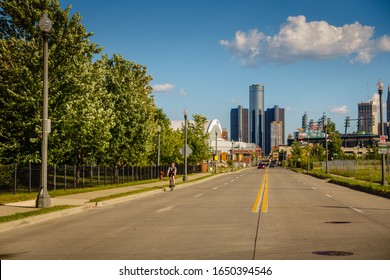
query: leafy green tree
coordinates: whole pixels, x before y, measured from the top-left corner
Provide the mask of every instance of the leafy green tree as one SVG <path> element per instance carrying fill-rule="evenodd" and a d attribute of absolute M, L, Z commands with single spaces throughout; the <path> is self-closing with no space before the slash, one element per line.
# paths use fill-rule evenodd
<path fill-rule="evenodd" d="M 293 167 L 300 167 L 300 163 L 302 159 L 302 150 L 301 146 L 298 141 L 295 140 L 292 145 L 291 152 L 291 157 L 289 160 L 289 165 Z"/>
<path fill-rule="evenodd" d="M 170 127 L 171 123 L 166 115 L 160 107 L 156 111 L 155 120 L 156 124 L 160 126 L 161 130 L 160 135 L 160 165 L 168 165 L 173 162 L 178 163 L 182 163 L 181 155 L 179 151 L 183 144 L 182 139 L 182 135 L 180 131 L 175 131 Z M 150 159 L 150 162 L 157 164 L 158 146 L 158 134 L 156 131 L 155 144 L 155 150 Z"/>
<path fill-rule="evenodd" d="M 342 158 L 344 153 L 343 152 L 341 146 L 342 148 L 342 140 L 337 130 L 336 132 L 336 126 L 334 122 L 332 122 L 328 121 L 326 128 L 328 135 L 328 157 L 329 159 L 334 158 Z"/>
<path fill-rule="evenodd" d="M 146 73 L 146 67 L 126 60 L 119 55 L 115 54 L 110 60 L 104 55 L 102 59 L 102 64 L 106 65 L 106 69 L 105 86 L 111 98 L 113 105 L 115 122 L 111 130 L 112 137 L 109 145 L 109 149 L 107 154 L 109 163 L 120 167 L 125 165 L 142 166 L 150 164 L 149 159 L 155 148 L 155 136 L 157 133 L 157 124 L 155 120 L 156 109 L 152 95 L 151 97 L 152 87 L 148 84 L 153 78 Z"/>
<path fill-rule="evenodd" d="M 188 122 L 188 138 L 187 142 L 192 151 L 188 158 L 188 162 L 193 164 L 197 164 L 203 161 L 208 159 L 210 155 L 208 151 L 208 144 L 207 140 L 209 139 L 209 135 L 206 131 L 207 118 L 203 115 L 195 114 L 193 117 L 193 122 Z"/>
<path fill-rule="evenodd" d="M 182 131 L 178 130 L 174 130 L 171 128 L 169 128 L 163 132 L 164 135 L 162 139 L 161 152 L 161 163 L 167 165 L 168 165 L 173 162 L 177 164 L 181 164 L 185 161 L 184 160 L 183 156 L 179 153 L 180 149 L 184 146 L 184 140 Z"/>
<path fill-rule="evenodd" d="M 85 63 L 83 73 L 79 78 L 79 95 L 61 106 L 62 114 L 57 115 L 55 120 L 56 128 L 51 135 L 52 139 L 52 147 L 51 151 L 52 163 L 59 159 L 57 163 L 66 163 L 76 165 L 78 175 L 81 166 L 85 164 L 90 164 L 98 162 L 99 158 L 106 154 L 112 136 L 110 130 L 115 124 L 114 120 L 113 108 L 110 97 L 107 93 L 103 83 L 105 75 L 104 68 L 97 62 L 93 64 Z"/>
<path fill-rule="evenodd" d="M 0 106 L 5 109 L 0 119 L 0 161 L 5 162 L 40 162 L 42 95 L 42 36 L 37 24 L 44 11 L 48 13 L 49 18 L 53 21 L 49 44 L 49 117 L 52 122 L 52 132 L 49 136 L 49 159 L 51 163 L 59 163 L 63 162 L 79 164 L 94 160 L 96 153 L 102 153 L 110 137 L 108 133 L 112 121 L 111 111 L 106 108 L 105 90 L 100 81 L 102 75 L 92 62 L 92 58 L 102 50 L 96 45 L 90 42 L 91 33 L 86 32 L 85 28 L 81 23 L 81 18 L 79 14 L 70 15 L 70 7 L 62 10 L 57 0 L 28 0 L 22 1 L 0 0 L 0 78 Z M 87 147 L 88 143 L 95 147 Z M 93 123 L 96 119 L 100 124 Z"/>
<path fill-rule="evenodd" d="M 325 148 L 320 144 L 314 144 L 311 151 L 311 155 L 313 159 L 313 161 L 324 161 L 325 157 Z"/>

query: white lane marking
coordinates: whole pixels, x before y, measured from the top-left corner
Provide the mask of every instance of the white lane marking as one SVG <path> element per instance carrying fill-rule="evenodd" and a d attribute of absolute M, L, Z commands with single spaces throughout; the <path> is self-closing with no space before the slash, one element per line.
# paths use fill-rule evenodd
<path fill-rule="evenodd" d="M 227 185 L 229 183 L 224 183 L 224 185 Z"/>
<path fill-rule="evenodd" d="M 314 187 L 311 188 L 314 190 L 316 190 L 316 188 Z"/>
<path fill-rule="evenodd" d="M 199 194 L 192 197 L 197 198 L 203 196 L 203 194 Z"/>
<path fill-rule="evenodd" d="M 332 198 L 332 196 L 328 194 L 326 194 L 324 195 L 330 198 Z"/>
<path fill-rule="evenodd" d="M 213 190 L 219 189 L 218 188 L 218 187 L 214 187 Z"/>
<path fill-rule="evenodd" d="M 231 180 L 231 182 L 234 182 L 234 180 Z"/>
<path fill-rule="evenodd" d="M 237 176 L 236 179 L 239 179 L 239 176 Z"/>
<path fill-rule="evenodd" d="M 365 212 L 357 208 L 351 207 L 349 208 L 359 213 L 363 213 Z"/>
<path fill-rule="evenodd" d="M 158 214 L 159 213 L 172 210 L 175 206 L 173 204 L 172 206 L 168 206 L 168 207 L 157 210 Z"/>

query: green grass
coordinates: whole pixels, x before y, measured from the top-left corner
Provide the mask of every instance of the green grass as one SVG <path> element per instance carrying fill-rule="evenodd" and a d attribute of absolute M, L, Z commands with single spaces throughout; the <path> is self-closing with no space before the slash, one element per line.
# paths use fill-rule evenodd
<path fill-rule="evenodd" d="M 25 212 L 18 213 L 6 216 L 0 216 L 0 223 L 3 223 L 17 220 L 22 219 L 33 216 L 39 215 L 46 214 L 75 207 L 76 206 L 64 205 L 60 205 L 62 206 L 57 206 L 46 208 L 42 208 L 37 210 Z"/>
<path fill-rule="evenodd" d="M 150 183 L 155 183 L 161 181 L 158 179 L 151 179 L 153 180 L 139 181 L 135 182 L 116 185 L 110 185 L 98 187 L 80 188 L 71 188 L 64 190 L 55 190 L 49 191 L 50 197 L 54 197 L 63 196 L 80 193 L 125 187 L 145 184 Z M 25 212 L 17 213 L 12 215 L 6 216 L 0 216 L 0 223 L 2 223 L 21 219 L 32 216 L 40 215 L 62 210 L 77 206 L 66 206 L 57 206 L 46 208 Z M 15 195 L 13 194 L 0 194 L 0 203 L 5 204 L 15 202 L 30 200 L 36 199 L 38 192 L 32 193 L 24 193 L 20 192 Z M 90 201 L 93 202 L 99 202 L 103 201 L 137 194 L 155 190 L 160 189 L 168 186 L 166 185 L 162 186 L 156 186 L 148 188 L 143 188 L 131 191 L 108 196 L 96 198 Z M 193 182 L 207 178 L 216 175 L 214 174 L 208 174 L 199 178 L 190 180 Z M 182 184 L 187 182 L 177 182 L 176 185 Z M 168 184 L 168 179 L 164 177 L 163 181 L 166 181 Z"/>
<path fill-rule="evenodd" d="M 159 179 L 153 179 L 151 180 L 140 181 L 134 182 L 121 184 L 109 185 L 102 185 L 99 187 L 90 187 L 80 188 L 82 187 L 74 188 L 69 188 L 65 190 L 64 189 L 48 190 L 50 197 L 56 197 L 76 194 L 94 191 L 98 191 L 103 190 L 119 188 L 123 187 L 134 186 L 143 184 L 159 182 Z M 0 203 L 3 204 L 36 199 L 38 192 L 29 193 L 25 191 L 20 190 L 15 194 L 10 193 L 0 194 Z"/>
<path fill-rule="evenodd" d="M 390 185 L 383 186 L 378 182 L 381 182 L 381 178 L 378 178 L 378 174 L 374 174 L 373 170 L 363 171 L 359 170 L 359 174 L 361 171 L 361 175 L 357 174 L 350 174 L 346 172 L 338 172 L 330 174 L 326 174 L 323 170 L 312 170 L 307 174 L 323 179 L 329 179 L 329 182 L 351 188 L 357 190 L 377 195 L 388 198 L 390 198 Z"/>
<path fill-rule="evenodd" d="M 133 195 L 141 193 L 147 192 L 158 189 L 162 189 L 163 187 L 164 186 L 158 187 L 157 186 L 155 187 L 145 188 L 131 191 L 122 193 L 120 193 L 108 196 L 101 197 L 90 200 L 90 202 L 99 202 L 112 199 Z"/>

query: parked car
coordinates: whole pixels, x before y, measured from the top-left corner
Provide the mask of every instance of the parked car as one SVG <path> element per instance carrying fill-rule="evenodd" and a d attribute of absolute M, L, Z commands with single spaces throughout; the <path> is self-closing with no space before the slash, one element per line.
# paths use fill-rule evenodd
<path fill-rule="evenodd" d="M 265 169 L 266 165 L 263 163 L 259 163 L 257 167 L 257 169 Z"/>

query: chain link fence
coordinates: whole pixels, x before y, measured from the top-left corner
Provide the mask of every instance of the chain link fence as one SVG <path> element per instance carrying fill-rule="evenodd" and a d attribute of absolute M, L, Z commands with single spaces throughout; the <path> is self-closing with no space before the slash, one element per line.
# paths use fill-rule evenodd
<path fill-rule="evenodd" d="M 79 167 L 71 165 L 65 165 L 61 166 L 48 166 L 48 190 L 65 189 L 72 188 L 99 187 L 103 185 L 116 185 L 133 182 L 160 178 L 160 171 L 166 175 L 169 166 L 152 166 L 146 167 L 124 166 L 120 168 L 116 167 L 102 166 L 83 166 Z M 34 192 L 39 191 L 40 185 L 40 164 L 33 164 L 29 163 L 20 165 L 16 164 L 10 165 L 0 165 L 0 193 Z M 200 165 L 193 166 L 191 165 L 187 167 L 187 174 L 198 173 L 201 171 Z M 184 165 L 177 165 L 177 175 L 184 175 Z"/>

